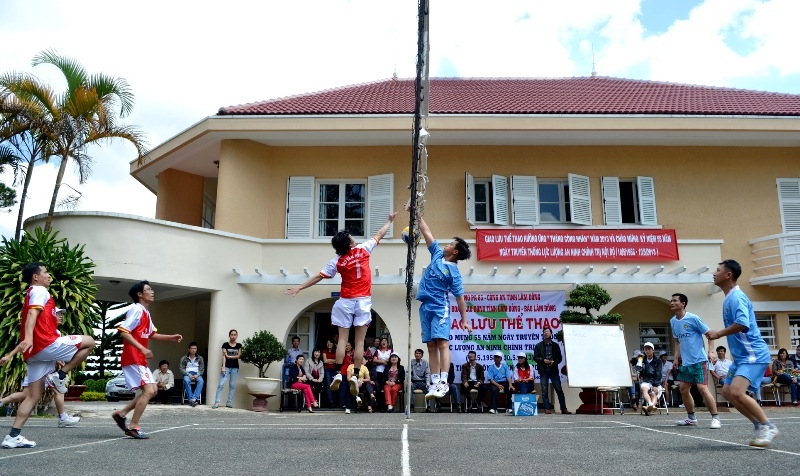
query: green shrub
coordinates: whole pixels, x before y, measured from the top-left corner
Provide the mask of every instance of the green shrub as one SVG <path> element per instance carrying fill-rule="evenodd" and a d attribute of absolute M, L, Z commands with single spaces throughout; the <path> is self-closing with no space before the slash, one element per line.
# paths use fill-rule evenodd
<path fill-rule="evenodd" d="M 92 392 L 99 392 L 104 393 L 105 389 L 108 379 L 99 379 L 95 380 L 86 380 L 84 384 L 87 386 L 87 391 Z"/>
<path fill-rule="evenodd" d="M 91 391 L 87 390 L 82 393 L 80 397 L 79 396 L 80 401 L 105 401 L 105 392 Z"/>

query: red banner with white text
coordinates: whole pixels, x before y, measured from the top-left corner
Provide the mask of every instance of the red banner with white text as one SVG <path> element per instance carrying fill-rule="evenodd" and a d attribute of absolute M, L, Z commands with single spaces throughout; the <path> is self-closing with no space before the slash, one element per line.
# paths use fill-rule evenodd
<path fill-rule="evenodd" d="M 539 262 L 635 261 L 673 261 L 679 259 L 677 240 L 674 229 L 648 230 L 631 229 L 615 230 L 521 230 L 499 229 L 477 229 L 476 233 L 477 251 L 478 259 L 490 261 Z"/>

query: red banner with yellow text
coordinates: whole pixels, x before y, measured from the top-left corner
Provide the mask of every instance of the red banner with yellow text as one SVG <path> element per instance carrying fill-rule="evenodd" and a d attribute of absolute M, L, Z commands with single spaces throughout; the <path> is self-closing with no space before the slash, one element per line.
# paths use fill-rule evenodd
<path fill-rule="evenodd" d="M 674 229 L 648 230 L 631 229 L 615 230 L 521 230 L 499 229 L 477 229 L 476 234 L 478 260 L 497 261 L 564 262 L 609 261 L 673 261 L 679 259 L 677 240 Z"/>

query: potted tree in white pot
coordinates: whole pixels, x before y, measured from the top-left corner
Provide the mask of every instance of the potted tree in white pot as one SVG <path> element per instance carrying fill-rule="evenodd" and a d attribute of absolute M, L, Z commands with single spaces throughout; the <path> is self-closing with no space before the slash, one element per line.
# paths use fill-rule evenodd
<path fill-rule="evenodd" d="M 248 392 L 255 397 L 253 404 L 253 411 L 266 411 L 266 399 L 271 396 L 277 395 L 280 387 L 280 379 L 266 377 L 269 366 L 276 361 L 282 361 L 288 353 L 283 344 L 269 331 L 261 330 L 243 341 L 241 358 L 243 362 L 254 364 L 258 370 L 258 377 L 245 377 Z"/>

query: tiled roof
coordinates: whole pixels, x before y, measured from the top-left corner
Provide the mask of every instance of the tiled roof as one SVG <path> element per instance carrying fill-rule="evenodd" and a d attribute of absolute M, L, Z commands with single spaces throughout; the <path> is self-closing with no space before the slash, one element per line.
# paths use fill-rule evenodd
<path fill-rule="evenodd" d="M 484 78 L 431 78 L 430 114 L 584 114 L 715 115 L 800 116 L 800 95 L 605 77 L 581 77 L 556 79 Z M 414 109 L 414 79 L 391 79 L 348 86 L 311 93 L 221 108 L 218 115 L 297 115 L 412 114 Z"/>

